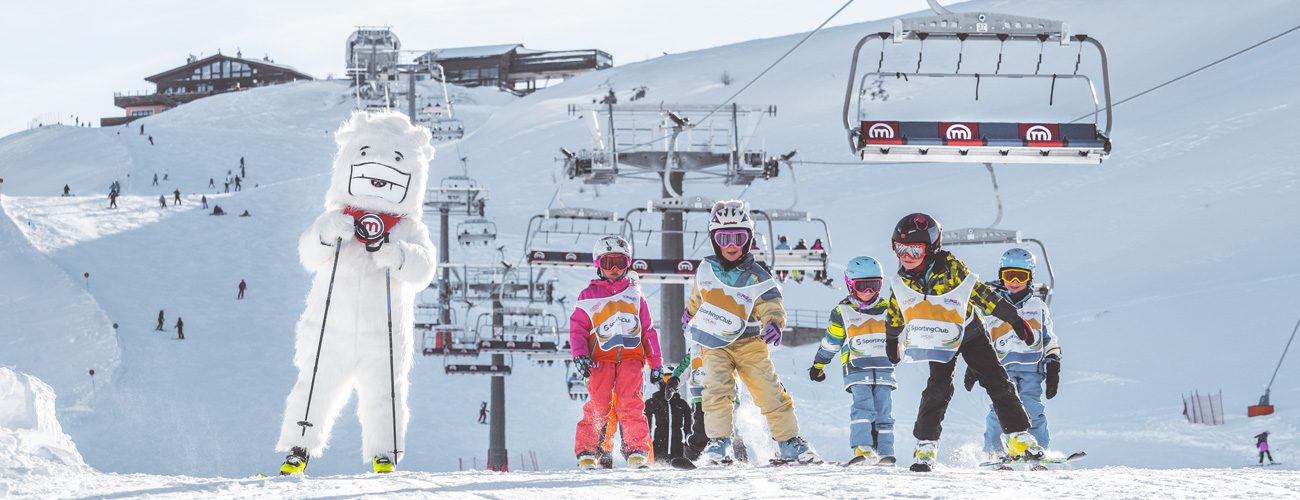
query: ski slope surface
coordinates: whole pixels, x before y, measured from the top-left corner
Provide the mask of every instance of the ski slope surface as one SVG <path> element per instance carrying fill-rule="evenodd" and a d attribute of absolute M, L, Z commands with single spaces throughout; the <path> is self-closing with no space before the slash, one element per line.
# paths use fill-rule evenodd
<path fill-rule="evenodd" d="M 215 96 L 117 128 L 44 127 L 0 138 L 0 364 L 45 380 L 57 395 L 57 418 L 90 469 L 51 470 L 47 480 L 12 474 L 0 477 L 1 493 L 26 496 L 335 496 L 339 495 L 582 496 L 635 492 L 661 496 L 992 496 L 1034 485 L 1059 496 L 1296 497 L 1293 446 L 1300 446 L 1300 365 L 1284 363 L 1271 393 L 1279 413 L 1247 420 L 1300 310 L 1293 285 L 1300 273 L 1293 249 L 1300 245 L 1300 173 L 1281 150 L 1300 141 L 1299 72 L 1300 34 L 1292 34 L 1116 108 L 1113 157 L 1101 166 L 996 166 L 1005 214 L 999 224 L 1046 243 L 1057 278 L 1052 307 L 1064 354 L 1060 395 L 1048 403 L 1054 453 L 1088 450 L 1090 458 L 1053 474 L 987 474 L 977 470 L 988 399 L 958 388 L 946 417 L 938 473 L 919 478 L 906 472 L 828 468 L 572 473 L 572 436 L 582 403 L 568 399 L 563 366 L 540 366 L 518 356 L 505 386 L 511 474 L 454 471 L 483 467 L 489 428 L 476 423 L 478 404 L 488 399 L 489 378 L 443 375 L 443 358 L 418 356 L 411 375 L 411 426 L 401 472 L 386 478 L 362 476 L 355 408 L 344 409 L 328 452 L 312 461 L 308 478 L 247 479 L 276 469 L 282 457 L 272 451 L 285 397 L 293 381 L 292 333 L 310 282 L 296 255 L 295 241 L 320 210 L 334 148 L 331 133 L 355 106 L 346 81 L 303 82 Z M 744 198 L 757 208 L 799 208 L 828 221 L 833 237 L 831 277 L 854 255 L 872 255 L 891 266 L 888 233 L 901 215 L 924 210 L 949 227 L 987 227 L 997 214 L 988 175 L 979 165 L 855 165 L 839 118 L 850 51 L 861 36 L 888 29 L 889 19 L 823 30 L 738 98 L 741 105 L 777 105 L 748 141 L 771 154 L 799 151 L 779 177 L 743 188 L 687 176 L 686 194 Z M 487 212 L 501 231 L 496 244 L 482 249 L 449 248 L 455 262 L 520 262 L 528 217 L 559 206 L 603 208 L 621 213 L 659 197 L 659 184 L 632 182 L 594 188 L 565 180 L 557 164 L 558 149 L 591 147 L 589 121 L 566 108 L 647 86 L 646 104 L 715 104 L 725 100 L 803 36 L 796 34 L 658 58 L 581 76 L 520 99 L 484 89 L 454 89 L 468 136 L 439 147 L 430 180 L 466 172 L 489 189 Z M 1300 23 L 1300 5 L 1282 0 L 1231 3 L 1215 1 L 979 0 L 951 6 L 956 11 L 988 10 L 1059 19 L 1107 44 L 1115 99 L 1131 96 Z M 816 346 L 774 349 L 777 371 L 796 403 L 802 434 L 829 460 L 848 460 L 848 398 L 835 374 L 819 385 L 806 378 Z M 930 88 L 886 81 L 891 113 L 976 121 L 993 106 L 951 91 L 938 100 Z M 900 366 L 894 400 L 900 462 L 906 465 L 924 367 Z M 1223 391 L 1225 426 L 1190 425 L 1183 418 L 1181 394 Z M 829 311 L 845 290 L 789 281 L 783 288 L 789 308 Z M 740 430 L 762 457 L 774 451 L 756 407 L 741 410 Z M 982 277 L 992 278 L 1003 246 L 954 249 Z M 1254 469 L 1254 435 L 1266 430 L 1280 466 Z M 225 193 L 222 183 L 243 157 L 249 170 L 242 191 Z M 563 270 L 560 296 L 575 297 L 588 273 Z M 822 237 L 811 224 L 776 228 L 793 239 Z M 124 185 L 119 209 L 108 210 L 107 190 L 114 180 Z M 161 210 L 157 197 L 180 189 L 184 203 Z M 231 214 L 220 218 L 198 207 L 202 196 Z M 915 65 L 914 54 L 889 54 L 888 64 Z M 587 251 L 585 241 L 552 243 L 556 249 Z M 647 256 L 659 252 L 653 238 L 635 242 Z M 240 279 L 249 282 L 248 299 L 234 300 Z M 176 340 L 176 317 L 184 317 L 186 340 Z M 1046 100 L 1046 91 L 1006 99 Z M 165 311 L 164 331 L 155 331 L 159 310 Z M 937 69 L 953 61 L 926 56 Z"/>

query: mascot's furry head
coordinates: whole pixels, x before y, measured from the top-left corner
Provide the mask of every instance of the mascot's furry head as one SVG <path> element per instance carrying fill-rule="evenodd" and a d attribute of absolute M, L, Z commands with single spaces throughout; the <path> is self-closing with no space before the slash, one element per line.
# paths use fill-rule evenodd
<path fill-rule="evenodd" d="M 395 112 L 373 112 L 357 111 L 336 131 L 335 138 L 338 148 L 332 171 L 330 188 L 326 195 L 325 206 L 327 210 L 341 210 L 346 207 L 372 212 L 381 212 L 399 216 L 420 216 L 427 184 L 429 164 L 434 158 L 435 150 L 430 144 L 432 137 L 430 132 L 423 128 L 414 126 L 405 115 Z"/>

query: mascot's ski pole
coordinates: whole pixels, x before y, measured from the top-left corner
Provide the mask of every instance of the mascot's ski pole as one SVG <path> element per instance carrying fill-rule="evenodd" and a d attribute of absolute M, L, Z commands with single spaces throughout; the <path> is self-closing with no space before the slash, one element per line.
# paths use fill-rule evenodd
<path fill-rule="evenodd" d="M 398 438 L 396 408 L 395 382 L 392 314 L 391 285 L 391 271 L 386 269 L 385 272 L 386 292 L 387 310 L 387 321 L 389 342 L 390 360 L 390 393 L 392 405 L 394 449 L 393 452 L 393 462 L 395 466 L 398 462 L 398 457 L 401 452 L 398 449 Z"/>
<path fill-rule="evenodd" d="M 334 281 L 338 265 L 342 238 L 336 238 L 334 259 L 330 276 L 330 280 L 328 285 L 324 310 L 322 320 L 321 331 L 318 342 L 306 407 L 303 420 L 296 423 L 302 427 L 302 436 L 305 436 L 306 429 L 312 426 L 309 420 L 310 407 L 312 399 L 323 341 Z M 391 335 L 391 318 L 390 320 L 390 337 Z"/>

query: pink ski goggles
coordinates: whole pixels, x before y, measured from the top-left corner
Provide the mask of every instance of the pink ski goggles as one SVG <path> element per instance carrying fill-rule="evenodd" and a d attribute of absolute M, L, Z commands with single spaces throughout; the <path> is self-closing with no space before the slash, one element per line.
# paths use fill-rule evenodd
<path fill-rule="evenodd" d="M 713 233 L 713 242 L 720 248 L 734 247 L 744 249 L 749 242 L 750 238 L 750 233 L 746 230 L 741 229 L 739 230 L 718 230 Z"/>

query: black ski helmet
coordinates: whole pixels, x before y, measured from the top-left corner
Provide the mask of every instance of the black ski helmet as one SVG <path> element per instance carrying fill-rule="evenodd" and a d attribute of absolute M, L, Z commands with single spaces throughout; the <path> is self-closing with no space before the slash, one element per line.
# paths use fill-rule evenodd
<path fill-rule="evenodd" d="M 928 252 L 939 249 L 942 244 L 942 236 L 940 223 L 930 216 L 923 213 L 913 213 L 904 217 L 896 224 L 892 236 L 892 241 L 906 243 L 926 243 Z"/>

